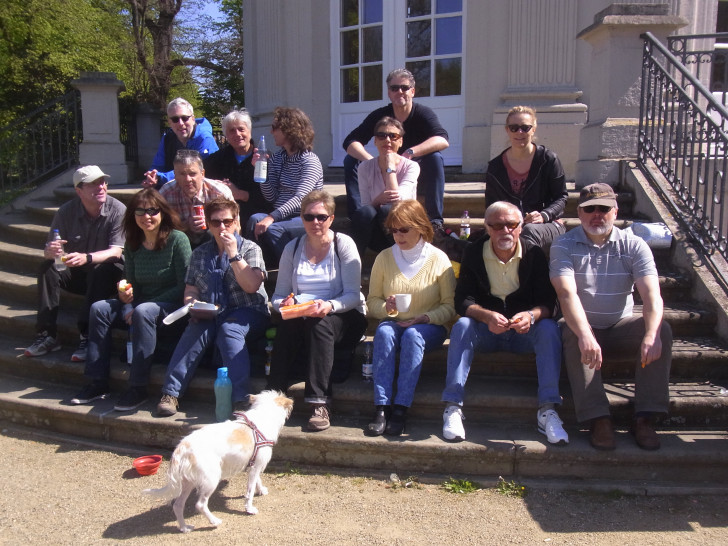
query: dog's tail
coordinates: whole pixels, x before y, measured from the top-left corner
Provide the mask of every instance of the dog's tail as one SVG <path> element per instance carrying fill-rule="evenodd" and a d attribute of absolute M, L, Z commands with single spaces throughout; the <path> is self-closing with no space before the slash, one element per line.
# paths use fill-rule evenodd
<path fill-rule="evenodd" d="M 173 453 L 167 475 L 168 481 L 167 486 L 156 489 L 145 489 L 141 493 L 160 499 L 173 499 L 180 496 L 182 489 L 182 485 L 186 478 L 191 475 L 191 463 L 188 451 L 181 444 Z"/>

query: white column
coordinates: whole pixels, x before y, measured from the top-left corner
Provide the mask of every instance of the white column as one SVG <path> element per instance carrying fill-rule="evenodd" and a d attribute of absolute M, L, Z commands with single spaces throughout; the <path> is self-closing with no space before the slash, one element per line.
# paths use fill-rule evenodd
<path fill-rule="evenodd" d="M 117 79 L 115 73 L 101 72 L 81 72 L 80 78 L 72 81 L 71 85 L 80 91 L 83 126 L 83 140 L 79 146 L 80 161 L 81 165 L 97 164 L 105 173 L 110 175 L 112 183 L 127 183 L 129 176 L 124 147 L 120 140 L 120 128 L 118 98 L 119 92 L 125 88 L 124 83 Z"/>

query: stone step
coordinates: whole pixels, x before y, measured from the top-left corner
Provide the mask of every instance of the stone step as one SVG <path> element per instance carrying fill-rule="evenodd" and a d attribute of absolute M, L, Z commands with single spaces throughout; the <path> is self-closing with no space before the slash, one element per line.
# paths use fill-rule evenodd
<path fill-rule="evenodd" d="M 659 432 L 663 448 L 653 452 L 640 451 L 624 427 L 617 432 L 617 450 L 607 453 L 594 450 L 588 444 L 588 434 L 574 426 L 566 426 L 570 436 L 570 445 L 563 447 L 550 446 L 537 431 L 533 419 L 518 426 L 501 426 L 466 422 L 467 441 L 454 444 L 441 440 L 441 420 L 409 419 L 406 434 L 397 438 L 365 436 L 362 431 L 370 416 L 352 417 L 332 413 L 332 428 L 320 433 L 304 433 L 307 414 L 298 409 L 284 427 L 273 457 L 276 463 L 285 462 L 292 467 L 312 466 L 329 470 L 356 468 L 358 472 L 393 471 L 403 476 L 424 474 L 463 475 L 471 479 L 479 477 L 514 476 L 521 478 L 564 478 L 588 481 L 603 479 L 639 480 L 646 483 L 667 482 L 673 484 L 725 484 L 728 480 L 728 452 L 724 447 L 728 437 L 723 427 L 698 428 L 666 426 Z M 184 410 L 172 417 L 156 418 L 151 415 L 156 401 L 151 400 L 134 412 L 114 412 L 112 398 L 87 406 L 70 406 L 65 403 L 73 394 L 73 388 L 52 383 L 34 382 L 5 376 L 0 394 L 0 418 L 13 423 L 87 438 L 100 442 L 126 443 L 171 450 L 183 436 L 214 419 L 214 406 L 210 403 L 187 403 Z"/>

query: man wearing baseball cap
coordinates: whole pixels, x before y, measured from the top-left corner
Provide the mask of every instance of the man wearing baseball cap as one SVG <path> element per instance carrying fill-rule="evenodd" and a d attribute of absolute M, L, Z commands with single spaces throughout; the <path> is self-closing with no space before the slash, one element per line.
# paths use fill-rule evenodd
<path fill-rule="evenodd" d="M 671 361 L 672 333 L 669 324 L 663 321 L 663 305 L 656 266 L 650 249 L 643 240 L 614 226 L 618 208 L 616 195 L 608 184 L 596 183 L 584 187 L 579 194 L 578 215 L 582 225 L 556 238 L 550 249 L 550 277 L 557 294 L 565 321 L 562 325 L 563 354 L 571 386 L 578 421 L 590 423 L 590 444 L 598 450 L 615 450 L 616 442 L 607 397 L 602 381 L 602 368 L 607 369 L 615 356 L 626 354 L 634 358 L 635 372 L 634 418 L 630 430 L 641 449 L 654 450 L 660 448 L 660 440 L 652 425 L 653 414 L 667 413 L 669 401 L 668 386 Z M 633 289 L 635 285 L 643 302 L 643 316 L 633 316 Z"/>
<path fill-rule="evenodd" d="M 61 289 L 84 296 L 84 302 L 79 311 L 78 324 L 81 339 L 79 347 L 72 355 L 72 361 L 85 362 L 90 305 L 96 301 L 110 297 L 115 293 L 117 283 L 122 277 L 123 266 L 121 258 L 125 240 L 122 228 L 125 205 L 107 194 L 107 181 L 109 177 L 98 166 L 91 165 L 78 168 L 72 177 L 77 197 L 62 205 L 54 216 L 44 250 L 44 260 L 39 271 L 38 282 L 39 299 L 35 342 L 23 352 L 28 357 L 40 356 L 61 348 L 57 334 L 57 320 Z M 58 268 L 55 264 L 56 257 L 64 255 L 65 267 Z M 58 230 L 61 240 L 53 240 L 54 230 Z"/>

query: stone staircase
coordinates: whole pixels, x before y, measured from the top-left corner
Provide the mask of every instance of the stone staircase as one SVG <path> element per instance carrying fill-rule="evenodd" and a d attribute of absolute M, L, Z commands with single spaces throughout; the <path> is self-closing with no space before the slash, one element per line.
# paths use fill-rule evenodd
<path fill-rule="evenodd" d="M 728 486 L 728 397 L 721 385 L 728 385 L 728 353 L 716 330 L 720 305 L 698 302 L 692 294 L 693 276 L 675 265 L 674 249 L 655 250 L 666 315 L 674 331 L 670 414 L 661 424 L 662 450 L 650 453 L 639 450 L 626 432 L 631 414 L 633 363 L 624 360 L 611 367 L 607 387 L 619 433 L 617 450 L 609 453 L 596 452 L 588 445 L 587 436 L 575 421 L 566 374 L 562 373 L 562 393 L 565 399 L 560 414 L 572 439 L 567 447 L 551 447 L 535 429 L 536 393 L 535 365 L 532 356 L 501 353 L 476 356 L 467 388 L 465 412 L 468 441 L 452 445 L 441 440 L 442 408 L 440 396 L 444 383 L 447 346 L 427 355 L 405 436 L 398 438 L 368 438 L 362 432 L 373 411 L 371 385 L 360 378 L 361 345 L 357 351 L 348 380 L 335 386 L 331 430 L 315 434 L 303 432 L 309 411 L 302 399 L 303 384 L 294 385 L 289 392 L 298 402 L 275 450 L 274 463 L 364 472 L 397 472 L 401 475 L 434 474 L 484 478 L 502 476 L 521 480 L 552 479 L 578 480 L 583 486 L 604 479 L 616 486 L 624 482 L 652 487 L 663 482 L 688 488 L 707 484 Z M 63 349 L 40 358 L 24 358 L 21 351 L 34 337 L 36 286 L 35 273 L 42 258 L 42 246 L 53 214 L 59 205 L 74 195 L 70 182 L 40 190 L 0 212 L 0 420 L 98 440 L 128 443 L 150 450 L 172 449 L 180 438 L 196 427 L 214 421 L 213 369 L 200 369 L 181 403 L 181 411 L 171 418 L 155 418 L 152 413 L 158 400 L 166 363 L 153 365 L 149 401 L 134 413 L 113 412 L 113 398 L 88 406 L 70 406 L 67 401 L 84 382 L 83 365 L 69 361 L 78 340 L 73 312 L 81 298 L 68 293 L 62 295 L 58 330 Z M 471 212 L 473 231 L 482 226 L 484 183 L 449 170 L 445 202 L 446 225 L 456 228 L 463 208 Z M 111 386 L 115 394 L 125 387 L 129 369 L 121 360 L 125 333 L 116 332 Z M 327 189 L 337 197 L 336 229 L 347 229 L 344 189 L 338 170 L 326 173 Z M 625 189 L 620 194 L 620 226 L 628 225 L 634 216 L 631 208 L 636 196 Z M 262 351 L 255 358 L 254 389 L 264 388 Z M 571 187 L 566 224 L 574 228 L 577 191 Z M 109 192 L 124 201 L 139 188 L 115 185 Z M 365 271 L 372 263 L 374 254 L 364 256 Z M 377 321 L 370 321 L 369 335 L 373 334 Z"/>

